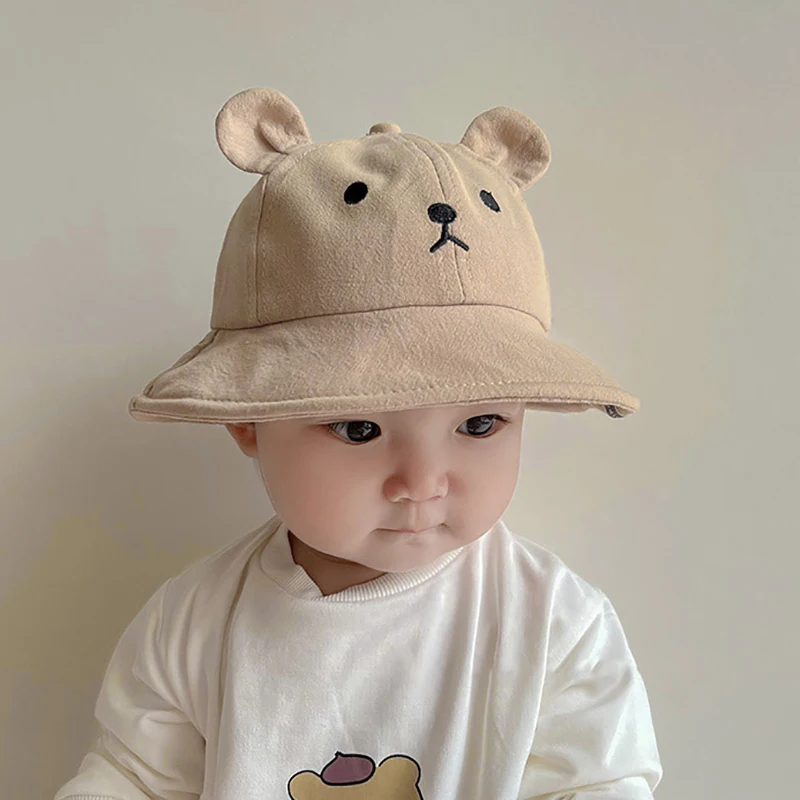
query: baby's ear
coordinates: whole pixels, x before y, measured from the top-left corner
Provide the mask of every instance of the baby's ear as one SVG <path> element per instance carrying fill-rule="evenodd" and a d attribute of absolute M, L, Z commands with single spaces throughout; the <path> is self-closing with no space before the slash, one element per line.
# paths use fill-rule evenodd
<path fill-rule="evenodd" d="M 542 130 L 529 118 L 517 110 L 499 105 L 478 115 L 470 124 L 461 140 L 461 144 L 492 162 L 523 190 L 537 181 L 549 166 L 551 156 L 549 144 Z"/>
<path fill-rule="evenodd" d="M 275 90 L 264 88 L 253 88 L 237 93 L 225 103 L 216 118 L 216 137 L 220 148 L 229 161 L 244 171 L 264 174 L 272 169 L 274 165 L 294 149 L 311 143 L 311 137 L 301 113 L 288 97 Z"/>
<path fill-rule="evenodd" d="M 240 450 L 247 456 L 251 458 L 258 458 L 259 448 L 256 423 L 249 422 L 245 423 L 225 423 L 225 427 L 237 444 Z"/>

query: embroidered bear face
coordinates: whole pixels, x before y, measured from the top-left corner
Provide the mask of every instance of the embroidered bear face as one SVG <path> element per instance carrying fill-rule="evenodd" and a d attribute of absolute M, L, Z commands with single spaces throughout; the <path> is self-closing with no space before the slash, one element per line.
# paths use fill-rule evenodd
<path fill-rule="evenodd" d="M 263 175 L 240 205 L 229 226 L 220 260 L 226 259 L 226 244 L 252 237 L 244 262 L 241 244 L 216 286 L 212 327 L 238 328 L 281 322 L 286 297 L 291 297 L 293 317 L 367 311 L 382 307 L 472 303 L 508 305 L 510 297 L 520 310 L 536 317 L 546 332 L 550 329 L 549 286 L 540 243 L 521 192 L 547 171 L 551 151 L 542 130 L 520 111 L 500 106 L 476 116 L 458 143 L 437 142 L 402 131 L 394 123 L 377 123 L 363 137 L 313 143 L 299 109 L 285 96 L 270 89 L 251 89 L 233 96 L 217 116 L 217 138 L 224 155 L 239 168 Z M 244 310 L 239 298 L 251 295 L 252 303 Z M 399 270 L 398 264 L 414 264 L 413 270 Z"/>

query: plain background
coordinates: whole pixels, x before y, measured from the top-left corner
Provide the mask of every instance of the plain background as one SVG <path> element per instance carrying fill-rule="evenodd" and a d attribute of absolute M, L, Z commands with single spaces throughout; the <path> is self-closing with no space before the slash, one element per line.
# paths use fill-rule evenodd
<path fill-rule="evenodd" d="M 46 800 L 74 774 L 94 734 L 93 707 L 108 658 L 125 627 L 157 586 L 191 562 L 253 529 L 273 513 L 250 464 L 221 426 L 140 423 L 127 416 L 127 401 L 207 333 L 216 261 L 228 221 L 256 178 L 226 161 L 214 139 L 214 117 L 227 98 L 250 86 L 276 87 L 300 107 L 315 141 L 364 136 L 374 122 L 389 121 L 437 141 L 458 141 L 476 114 L 500 104 L 518 108 L 540 124 L 553 146 L 551 169 L 525 196 L 543 244 L 552 287 L 553 337 L 583 351 L 643 401 L 639 413 L 618 421 L 600 414 L 526 414 L 523 464 L 515 497 L 504 516 L 511 529 L 548 547 L 613 600 L 647 685 L 664 769 L 658 800 L 783 798 L 796 787 L 798 697 L 798 366 L 798 107 L 800 12 L 794 2 L 379 2 L 112 2 L 6 3 L 0 28 L 2 314 L 2 481 L 0 583 L 0 793 L 10 800 Z"/>

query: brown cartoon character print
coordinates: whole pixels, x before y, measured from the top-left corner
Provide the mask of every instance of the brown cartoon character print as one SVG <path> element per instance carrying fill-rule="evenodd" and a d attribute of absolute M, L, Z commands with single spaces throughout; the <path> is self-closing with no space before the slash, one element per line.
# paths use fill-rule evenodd
<path fill-rule="evenodd" d="M 421 776 L 421 768 L 417 761 L 408 756 L 397 754 L 386 757 L 377 767 L 374 760 L 368 756 L 360 754 L 346 754 L 336 750 L 335 756 L 319 774 L 311 770 L 302 771 L 294 775 L 288 782 L 288 795 L 293 800 L 400 800 L 424 800 L 418 784 Z"/>

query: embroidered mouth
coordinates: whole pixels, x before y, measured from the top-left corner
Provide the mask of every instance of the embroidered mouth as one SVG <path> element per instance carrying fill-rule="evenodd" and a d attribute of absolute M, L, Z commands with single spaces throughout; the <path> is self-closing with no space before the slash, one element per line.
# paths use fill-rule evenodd
<path fill-rule="evenodd" d="M 428 207 L 428 215 L 431 221 L 442 225 L 441 235 L 438 241 L 430 247 L 430 252 L 434 252 L 445 244 L 450 241 L 468 251 L 470 247 L 464 242 L 450 233 L 449 226 L 458 216 L 454 208 L 448 204 L 442 203 L 434 203 Z"/>

